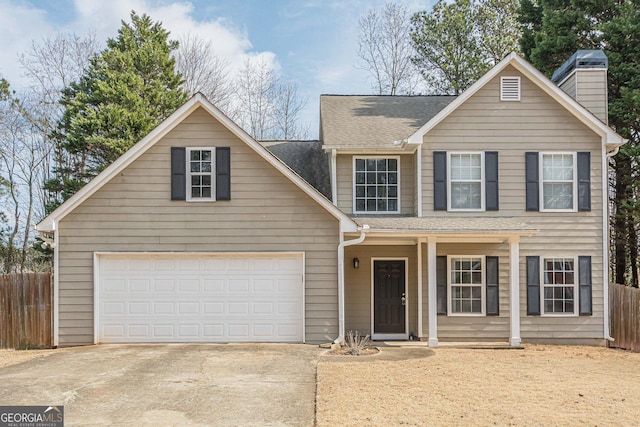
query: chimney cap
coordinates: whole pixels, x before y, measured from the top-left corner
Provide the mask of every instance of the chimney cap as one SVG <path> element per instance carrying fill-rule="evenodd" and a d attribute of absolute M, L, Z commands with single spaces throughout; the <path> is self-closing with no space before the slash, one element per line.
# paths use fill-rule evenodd
<path fill-rule="evenodd" d="M 554 83 L 559 84 L 575 70 L 578 69 L 592 69 L 597 68 L 604 69 L 608 69 L 608 60 L 605 54 L 602 50 L 578 50 L 562 65 L 555 71 L 551 79 Z"/>

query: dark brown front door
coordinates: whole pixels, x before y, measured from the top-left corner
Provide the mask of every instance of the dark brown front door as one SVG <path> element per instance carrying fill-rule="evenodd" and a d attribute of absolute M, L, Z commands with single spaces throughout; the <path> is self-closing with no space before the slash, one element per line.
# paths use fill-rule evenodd
<path fill-rule="evenodd" d="M 406 308 L 405 271 L 405 260 L 375 260 L 374 265 L 374 333 L 380 334 L 387 333 L 391 334 L 398 333 L 405 333 L 405 312 Z"/>

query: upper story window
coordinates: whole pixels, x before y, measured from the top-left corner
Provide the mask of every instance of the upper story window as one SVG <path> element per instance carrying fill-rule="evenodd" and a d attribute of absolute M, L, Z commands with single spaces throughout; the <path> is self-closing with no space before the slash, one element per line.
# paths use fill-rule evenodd
<path fill-rule="evenodd" d="M 585 211 L 591 211 L 591 154 L 588 150 L 584 152 L 525 152 L 526 211 L 566 212 Z"/>
<path fill-rule="evenodd" d="M 449 198 L 448 202 L 449 210 L 453 211 L 462 210 L 479 211 L 484 210 L 484 162 L 483 157 L 484 153 L 478 152 L 472 153 L 449 153 L 448 165 L 449 167 Z"/>
<path fill-rule="evenodd" d="M 357 213 L 400 213 L 400 208 L 399 197 L 400 157 L 354 157 L 354 212 Z"/>
<path fill-rule="evenodd" d="M 541 181 L 541 200 L 542 210 L 553 211 L 572 211 L 576 209 L 576 158 L 576 153 L 541 153 L 540 171 Z"/>
<path fill-rule="evenodd" d="M 497 211 L 499 207 L 499 194 L 498 151 L 470 152 L 457 152 L 433 151 L 434 210 L 439 211 Z"/>
<path fill-rule="evenodd" d="M 200 200 L 205 201 L 215 200 L 214 165 L 214 160 L 215 148 L 189 148 L 187 151 L 187 200 L 194 201 Z"/>

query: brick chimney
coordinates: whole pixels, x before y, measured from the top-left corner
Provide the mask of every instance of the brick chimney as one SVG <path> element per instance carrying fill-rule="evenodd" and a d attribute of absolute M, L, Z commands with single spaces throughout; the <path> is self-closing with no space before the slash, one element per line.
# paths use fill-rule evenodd
<path fill-rule="evenodd" d="M 564 91 L 606 124 L 608 124 L 608 104 L 607 77 L 608 59 L 602 50 L 579 50 L 552 74 L 552 81 Z"/>

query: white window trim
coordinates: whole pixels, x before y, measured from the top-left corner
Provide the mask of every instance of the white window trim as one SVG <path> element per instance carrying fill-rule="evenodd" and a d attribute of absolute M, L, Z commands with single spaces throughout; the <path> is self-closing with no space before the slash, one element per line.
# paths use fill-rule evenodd
<path fill-rule="evenodd" d="M 540 256 L 540 315 L 544 317 L 577 317 L 579 314 L 578 310 L 579 308 L 579 272 L 578 257 L 576 256 L 554 255 Z M 574 313 L 545 313 L 544 306 L 544 291 L 545 285 L 544 280 L 544 265 L 546 259 L 558 259 L 556 258 L 569 259 L 573 259 L 574 267 Z M 564 287 L 568 285 L 560 285 Z M 548 286 L 554 286 L 553 284 Z"/>
<path fill-rule="evenodd" d="M 539 198 L 540 212 L 577 212 L 578 187 L 577 172 L 577 152 L 539 152 L 539 159 L 538 163 L 539 169 Z M 573 159 L 573 204 L 572 208 L 564 209 L 548 209 L 544 207 L 544 184 L 545 182 L 543 174 L 544 155 L 572 155 Z"/>
<path fill-rule="evenodd" d="M 186 180 L 186 202 L 210 202 L 216 200 L 215 163 L 216 154 L 215 147 L 186 147 Z M 212 165 L 211 170 L 211 198 L 193 198 L 191 195 L 191 177 L 192 177 L 190 169 L 190 155 L 192 151 L 211 150 L 211 161 Z"/>
<path fill-rule="evenodd" d="M 447 211 L 452 212 L 484 212 L 486 209 L 486 195 L 485 184 L 486 180 L 485 161 L 485 155 L 484 151 L 455 151 L 451 152 L 447 152 Z M 452 181 L 451 178 L 451 155 L 469 154 L 473 155 L 480 154 L 481 177 L 481 204 L 480 208 L 452 208 L 451 197 L 452 197 L 451 186 Z"/>
<path fill-rule="evenodd" d="M 374 156 L 369 156 L 359 155 L 357 156 L 353 156 L 352 161 L 352 200 L 353 214 L 374 215 L 401 214 L 401 156 L 386 156 L 382 155 Z M 393 211 L 360 211 L 356 209 L 356 159 L 396 159 L 397 163 L 397 210 Z"/>
<path fill-rule="evenodd" d="M 506 102 L 519 102 L 521 99 L 521 80 L 520 76 L 501 76 L 500 81 L 500 100 Z M 503 84 L 504 80 L 508 80 L 514 79 L 517 80 L 517 88 L 518 86 L 517 98 L 504 98 L 503 93 Z"/>
<path fill-rule="evenodd" d="M 448 316 L 465 317 L 486 317 L 486 257 L 483 255 L 447 255 L 447 310 Z M 453 297 L 452 288 L 454 286 L 462 286 L 458 284 L 452 284 L 451 277 L 451 258 L 480 258 L 482 263 L 482 271 L 481 278 L 482 276 L 481 293 L 481 313 L 454 313 L 452 310 L 452 295 Z"/>

